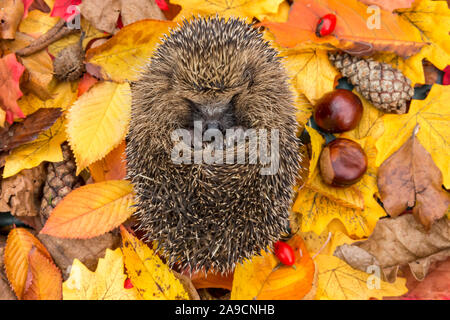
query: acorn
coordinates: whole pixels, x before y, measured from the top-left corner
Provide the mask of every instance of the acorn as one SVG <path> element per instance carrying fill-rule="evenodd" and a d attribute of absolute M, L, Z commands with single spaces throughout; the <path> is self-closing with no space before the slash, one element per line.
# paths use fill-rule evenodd
<path fill-rule="evenodd" d="M 320 171 L 323 181 L 327 184 L 336 187 L 347 187 L 354 184 L 360 180 L 366 172 L 368 163 L 366 154 L 359 144 L 351 140 L 343 138 L 337 138 L 326 145 L 321 154 L 319 161 Z"/>
<path fill-rule="evenodd" d="M 343 89 L 338 89 L 326 94 L 320 99 L 315 108 L 314 119 L 318 126 L 326 132 L 335 133 L 339 133 L 352 130 L 357 126 L 361 119 L 363 111 L 363 106 L 360 98 L 351 91 Z"/>

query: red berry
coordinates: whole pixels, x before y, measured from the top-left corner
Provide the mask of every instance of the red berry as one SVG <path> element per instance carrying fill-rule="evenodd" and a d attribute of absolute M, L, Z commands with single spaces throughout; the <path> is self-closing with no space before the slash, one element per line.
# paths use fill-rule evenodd
<path fill-rule="evenodd" d="M 450 85 L 450 65 L 448 66 L 444 69 L 443 85 Z"/>
<path fill-rule="evenodd" d="M 169 7 L 167 3 L 163 0 L 155 0 L 156 3 L 160 9 L 165 11 L 170 9 L 169 8 Z"/>
<path fill-rule="evenodd" d="M 129 278 L 127 278 L 124 283 L 124 288 L 126 289 L 130 289 L 134 287 Z"/>
<path fill-rule="evenodd" d="M 317 37 L 321 37 L 329 35 L 333 32 L 336 26 L 336 22 L 337 20 L 335 15 L 333 14 L 328 14 L 326 15 L 320 19 L 317 25 L 316 32 Z"/>
<path fill-rule="evenodd" d="M 295 255 L 293 250 L 291 246 L 286 243 L 281 241 L 277 241 L 274 245 L 274 252 L 276 256 L 280 261 L 282 263 L 286 265 L 290 266 L 294 265 L 295 261 Z"/>

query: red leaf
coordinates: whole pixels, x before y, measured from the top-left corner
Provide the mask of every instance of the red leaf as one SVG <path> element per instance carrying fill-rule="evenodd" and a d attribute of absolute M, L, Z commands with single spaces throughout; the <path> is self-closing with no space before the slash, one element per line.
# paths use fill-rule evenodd
<path fill-rule="evenodd" d="M 17 61 L 15 54 L 11 53 L 0 59 L 0 105 L 6 112 L 6 121 L 11 124 L 15 117 L 21 118 L 25 118 L 25 116 L 18 105 L 17 101 L 23 94 L 20 89 L 19 85 L 19 81 L 25 69 L 26 68 Z"/>
<path fill-rule="evenodd" d="M 444 69 L 443 85 L 450 85 L 450 65 L 448 66 Z"/>
<path fill-rule="evenodd" d="M 35 0 L 22 0 L 24 5 L 24 13 L 23 18 L 27 17 L 29 8 L 33 2 Z"/>
<path fill-rule="evenodd" d="M 74 17 L 75 16 L 80 13 L 78 8 L 77 7 L 74 11 L 74 8 L 70 6 L 76 6 L 81 4 L 82 0 L 55 0 L 55 3 L 51 12 L 50 16 L 53 17 L 60 17 L 66 21 L 66 22 L 71 21 Z"/>
<path fill-rule="evenodd" d="M 78 88 L 78 97 L 80 96 L 90 89 L 94 84 L 98 82 L 98 80 L 94 77 L 89 74 L 90 73 L 85 73 L 82 79 L 79 83 Z"/>
<path fill-rule="evenodd" d="M 169 8 L 169 7 L 167 3 L 163 0 L 155 0 L 156 3 L 160 9 L 165 11 L 170 9 Z"/>

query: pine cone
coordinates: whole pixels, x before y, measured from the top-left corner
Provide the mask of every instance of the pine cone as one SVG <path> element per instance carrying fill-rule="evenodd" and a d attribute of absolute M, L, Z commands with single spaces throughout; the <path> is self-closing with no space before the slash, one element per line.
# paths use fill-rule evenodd
<path fill-rule="evenodd" d="M 414 90 L 409 79 L 404 76 L 400 71 L 385 63 L 378 62 L 372 59 L 352 56 L 346 53 L 337 52 L 329 54 L 329 59 L 342 74 L 343 76 L 348 78 L 349 80 L 361 94 L 378 108 L 384 112 L 391 113 L 403 114 L 407 112 L 409 107 L 409 102 L 412 98 L 414 94 Z"/>
<path fill-rule="evenodd" d="M 52 211 L 61 200 L 74 189 L 78 188 L 82 183 L 82 179 L 76 176 L 76 166 L 74 158 L 69 146 L 66 142 L 61 146 L 62 148 L 64 160 L 56 163 L 48 163 L 47 172 L 43 193 L 40 212 L 42 221 L 44 224 Z"/>

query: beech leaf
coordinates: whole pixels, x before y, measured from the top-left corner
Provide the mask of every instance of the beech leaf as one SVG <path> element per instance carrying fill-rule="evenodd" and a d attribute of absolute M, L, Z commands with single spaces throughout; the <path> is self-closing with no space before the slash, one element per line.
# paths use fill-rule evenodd
<path fill-rule="evenodd" d="M 380 166 L 378 176 L 378 186 L 381 198 L 385 209 L 391 216 L 396 217 L 401 214 L 409 208 L 413 207 L 413 214 L 428 230 L 435 220 L 437 220 L 444 216 L 450 204 L 450 196 L 442 187 L 443 180 L 442 174 L 433 161 L 430 155 L 421 144 L 416 136 L 416 131 L 420 127 L 416 127 L 412 136 L 404 143 L 402 147 L 391 156 Z"/>
<path fill-rule="evenodd" d="M 55 208 L 40 233 L 63 238 L 69 238 L 86 239 L 95 237 L 103 234 L 117 227 L 132 215 L 134 210 L 130 207 L 133 203 L 132 187 L 129 182 L 122 180 L 113 180 L 83 186 L 74 190 L 65 197 Z"/>

